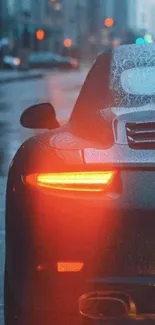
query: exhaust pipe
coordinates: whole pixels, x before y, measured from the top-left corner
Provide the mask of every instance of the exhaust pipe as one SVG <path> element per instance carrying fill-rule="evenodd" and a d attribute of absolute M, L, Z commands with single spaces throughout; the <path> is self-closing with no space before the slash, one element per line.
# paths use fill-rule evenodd
<path fill-rule="evenodd" d="M 79 311 L 81 315 L 91 319 L 98 320 L 114 319 L 129 318 L 136 318 L 136 306 L 134 302 L 131 297 L 127 294 L 120 292 L 114 292 L 111 291 L 107 292 L 93 292 L 86 294 L 82 295 L 79 299 Z"/>

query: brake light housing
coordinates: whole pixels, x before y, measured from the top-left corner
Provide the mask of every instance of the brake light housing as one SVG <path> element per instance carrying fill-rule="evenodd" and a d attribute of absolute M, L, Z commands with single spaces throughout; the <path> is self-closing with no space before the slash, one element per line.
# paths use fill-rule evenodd
<path fill-rule="evenodd" d="M 76 272 L 80 272 L 83 268 L 84 267 L 84 263 L 82 262 L 66 262 L 60 261 L 62 262 L 57 262 L 57 272 L 62 273 Z"/>
<path fill-rule="evenodd" d="M 38 173 L 30 174 L 25 176 L 24 179 L 25 184 L 35 187 L 39 188 L 43 188 L 60 191 L 66 191 L 89 192 L 95 192 L 99 193 L 104 191 L 106 187 L 110 185 L 114 178 L 116 173 L 115 171 L 87 171 L 83 172 L 72 172 L 50 173 Z"/>

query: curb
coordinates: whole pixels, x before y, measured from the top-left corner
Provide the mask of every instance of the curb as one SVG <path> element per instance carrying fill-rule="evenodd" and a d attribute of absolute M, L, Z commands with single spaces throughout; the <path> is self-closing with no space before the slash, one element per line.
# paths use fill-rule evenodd
<path fill-rule="evenodd" d="M 23 81 L 26 80 L 42 78 L 46 75 L 44 73 L 40 73 L 36 75 L 31 75 L 23 76 L 8 78 L 10 77 L 6 78 L 3 78 L 5 79 L 0 78 L 0 84 L 3 84 L 10 83 L 23 80 Z"/>

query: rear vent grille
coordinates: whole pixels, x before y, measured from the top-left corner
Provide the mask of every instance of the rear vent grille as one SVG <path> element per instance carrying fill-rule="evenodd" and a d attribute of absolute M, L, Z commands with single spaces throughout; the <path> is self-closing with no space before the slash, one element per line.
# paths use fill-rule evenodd
<path fill-rule="evenodd" d="M 145 122 L 141 123 L 126 123 L 126 130 L 128 143 L 131 148 L 136 149 L 155 149 L 155 122 Z"/>

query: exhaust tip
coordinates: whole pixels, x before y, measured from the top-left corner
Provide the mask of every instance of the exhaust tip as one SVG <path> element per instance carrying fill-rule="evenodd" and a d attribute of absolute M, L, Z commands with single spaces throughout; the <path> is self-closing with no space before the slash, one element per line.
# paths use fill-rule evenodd
<path fill-rule="evenodd" d="M 79 311 L 81 315 L 91 319 L 97 319 L 95 320 L 104 319 L 114 319 L 127 318 L 132 316 L 136 314 L 136 307 L 134 303 L 131 298 L 127 294 L 115 292 L 94 292 L 82 295 L 79 299 Z"/>

